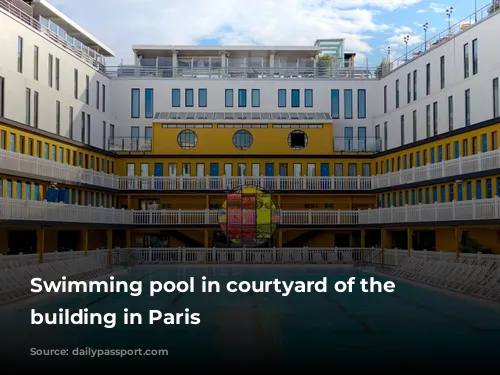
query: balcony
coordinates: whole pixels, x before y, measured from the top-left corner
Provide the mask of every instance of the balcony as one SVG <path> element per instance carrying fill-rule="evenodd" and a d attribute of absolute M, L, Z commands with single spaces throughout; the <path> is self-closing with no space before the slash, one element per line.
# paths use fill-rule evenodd
<path fill-rule="evenodd" d="M 118 152 L 152 152 L 152 138 L 123 137 L 110 137 L 108 140 L 108 150 Z"/>
<path fill-rule="evenodd" d="M 380 152 L 382 149 L 382 139 L 374 137 L 357 138 L 349 137 L 351 138 L 341 137 L 335 137 L 333 147 L 335 152 Z"/>

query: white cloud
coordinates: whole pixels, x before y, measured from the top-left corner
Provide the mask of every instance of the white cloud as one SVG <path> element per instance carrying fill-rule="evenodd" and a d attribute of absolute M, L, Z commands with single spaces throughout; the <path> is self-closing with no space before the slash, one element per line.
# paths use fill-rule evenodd
<path fill-rule="evenodd" d="M 418 14 L 426 13 L 429 11 L 425 9 L 420 9 L 415 12 Z"/>
<path fill-rule="evenodd" d="M 406 33 L 412 33 L 413 31 L 414 30 L 410 27 L 406 26 L 402 26 L 400 27 L 396 27 L 393 29 L 393 33 L 395 34 Z"/>
<path fill-rule="evenodd" d="M 447 8 L 445 5 L 437 3 L 431 3 L 429 6 L 430 9 L 437 13 L 445 13 L 447 9 Z"/>
<path fill-rule="evenodd" d="M 399 47 L 405 45 L 404 38 L 408 35 L 409 37 L 408 42 L 408 46 L 417 45 L 423 43 L 423 41 L 422 37 L 418 35 L 404 34 L 397 34 L 399 35 L 394 35 L 386 40 L 392 45 L 390 46 Z"/>
<path fill-rule="evenodd" d="M 389 25 L 379 24 L 373 19 L 378 9 L 388 11 L 407 8 L 418 3 L 422 0 L 254 0 L 243 4 L 237 0 L 220 0 L 216 1 L 194 0 L 175 1 L 155 0 L 52 0 L 53 4 L 111 48 L 115 50 L 118 62 L 122 57 L 126 62 L 131 62 L 131 44 L 160 44 L 177 45 L 196 44 L 203 39 L 215 39 L 221 44 L 311 45 L 319 38 L 346 38 L 346 50 L 367 54 L 372 51 L 367 34 L 390 30 Z"/>

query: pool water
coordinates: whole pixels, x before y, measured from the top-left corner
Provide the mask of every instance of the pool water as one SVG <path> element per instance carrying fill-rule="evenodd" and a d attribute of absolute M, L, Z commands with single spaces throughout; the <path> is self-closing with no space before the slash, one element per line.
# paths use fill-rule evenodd
<path fill-rule="evenodd" d="M 146 286 L 141 296 L 133 297 L 125 293 L 62 294 L 56 297 L 38 300 L 35 305 L 27 305 L 18 311 L 5 311 L 0 313 L 0 326 L 3 338 L 9 337 L 8 345 L 18 353 L 37 348 L 150 349 L 169 349 L 169 357 L 133 357 L 134 362 L 182 364 L 183 368 L 203 368 L 217 364 L 241 363 L 247 366 L 271 361 L 296 368 L 305 364 L 309 370 L 312 364 L 333 366 L 348 365 L 352 370 L 382 366 L 377 368 L 414 369 L 426 361 L 433 361 L 434 365 L 443 364 L 443 368 L 484 365 L 489 360 L 494 360 L 500 341 L 500 310 L 465 300 L 456 296 L 435 291 L 395 280 L 397 290 L 393 293 L 363 293 L 356 287 L 353 293 L 334 293 L 333 282 L 354 276 L 359 280 L 374 275 L 348 267 L 316 266 L 236 266 L 202 267 L 174 266 L 134 267 L 116 278 L 122 280 L 142 280 L 145 286 L 151 281 L 184 280 L 192 276 L 200 280 L 202 276 L 219 281 L 223 287 L 227 281 L 258 280 L 318 280 L 328 276 L 330 293 L 293 293 L 286 297 L 273 293 L 201 293 L 200 287 L 193 293 L 162 293 L 150 298 Z M 80 309 L 86 307 L 92 312 L 106 313 L 117 312 L 119 324 L 111 330 L 100 326 L 30 326 L 30 309 L 35 308 L 37 312 L 55 312 L 60 308 Z M 168 313 L 184 312 L 185 308 L 200 313 L 200 325 L 180 325 L 148 324 L 148 311 L 152 309 Z M 144 315 L 143 325 L 123 325 L 121 317 L 124 308 Z M 106 359 L 92 359 L 79 357 L 80 363 L 89 365 Z M 375 276 L 380 281 L 390 280 L 386 277 Z M 122 364 L 133 359 L 120 359 Z"/>

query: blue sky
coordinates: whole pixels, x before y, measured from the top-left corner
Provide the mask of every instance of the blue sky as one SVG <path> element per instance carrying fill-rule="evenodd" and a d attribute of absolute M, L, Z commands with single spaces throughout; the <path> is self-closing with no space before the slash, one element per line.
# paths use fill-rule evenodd
<path fill-rule="evenodd" d="M 387 54 L 387 47 L 391 45 L 391 61 L 405 52 L 403 37 L 410 35 L 408 46 L 409 50 L 422 43 L 424 39 L 423 23 L 429 23 L 427 34 L 428 38 L 448 29 L 446 10 L 452 6 L 451 24 L 459 22 L 474 12 L 475 0 L 449 0 L 442 2 L 423 0 L 254 0 L 247 2 L 239 0 L 51 0 L 53 4 L 109 47 L 115 51 L 116 58 L 107 60 L 107 65 L 132 62 L 131 45 L 138 44 L 184 45 L 188 44 L 233 45 L 311 45 L 319 38 L 346 38 L 346 51 L 358 53 L 357 66 L 376 66 Z M 492 0 L 477 0 L 477 9 L 489 4 Z"/>

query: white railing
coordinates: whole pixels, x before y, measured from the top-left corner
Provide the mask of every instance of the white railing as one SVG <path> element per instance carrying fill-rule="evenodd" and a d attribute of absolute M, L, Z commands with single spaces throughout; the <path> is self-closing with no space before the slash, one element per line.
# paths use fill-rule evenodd
<path fill-rule="evenodd" d="M 500 219 L 500 197 L 465 201 L 454 201 L 450 202 L 363 210 L 275 210 L 280 220 L 275 224 L 296 226 L 313 225 L 318 226 L 372 224 L 407 223 L 462 221 L 495 220 Z M 130 210 L 65 204 L 6 198 L 0 198 L 0 220 L 65 222 L 136 225 L 218 225 L 218 218 L 219 210 Z"/>
<path fill-rule="evenodd" d="M 118 177 L 115 175 L 74 166 L 32 156 L 16 152 L 0 149 L 0 169 L 9 170 L 26 173 L 77 183 L 81 183 L 115 189 L 118 189 Z"/>

